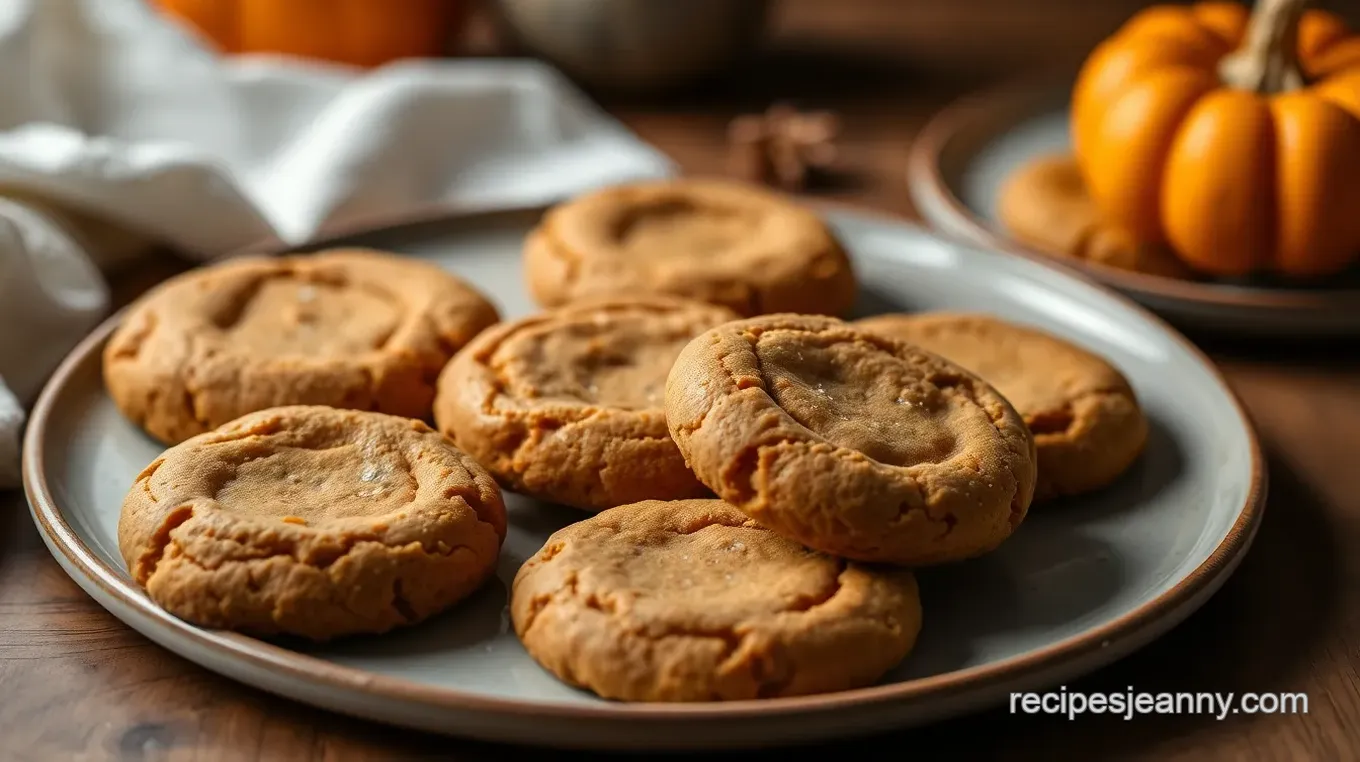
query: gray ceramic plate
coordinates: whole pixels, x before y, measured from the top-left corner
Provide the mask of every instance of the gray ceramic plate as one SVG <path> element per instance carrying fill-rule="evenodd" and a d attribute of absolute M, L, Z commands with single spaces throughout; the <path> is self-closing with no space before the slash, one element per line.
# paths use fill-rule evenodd
<path fill-rule="evenodd" d="M 1312 336 L 1360 335 L 1360 291 L 1351 275 L 1344 279 L 1349 285 L 1325 288 L 1274 287 L 1185 281 L 1126 271 L 1071 259 L 1057 259 L 1031 249 L 1007 235 L 996 214 L 999 186 L 1014 170 L 1040 155 L 1070 152 L 1067 99 L 1070 87 L 1048 82 L 1020 84 L 962 100 L 939 113 L 917 137 L 909 159 L 908 178 L 913 201 L 924 218 L 936 229 L 959 240 L 991 248 L 1003 248 L 1019 254 L 1070 267 L 1120 291 L 1186 329 L 1241 335 Z"/>
<path fill-rule="evenodd" d="M 1192 346 L 1141 309 L 1083 280 L 1025 259 L 945 243 L 906 223 L 837 210 L 828 214 L 850 248 L 864 286 L 861 315 L 891 310 L 976 309 L 1045 328 L 1099 351 L 1126 371 L 1152 418 L 1151 440 L 1145 456 L 1117 484 L 1098 495 L 1036 511 L 998 552 L 970 563 L 921 572 L 925 624 L 917 650 L 875 688 L 805 698 L 687 705 L 629 705 L 605 702 L 557 682 L 530 660 L 508 628 L 505 591 L 518 567 L 554 530 L 582 514 L 510 496 L 510 529 L 497 579 L 460 607 L 409 631 L 294 651 L 246 637 L 191 627 L 161 612 L 130 582 L 116 549 L 116 522 L 121 501 L 135 476 L 161 449 L 115 410 L 101 383 L 99 354 L 113 320 L 81 344 L 60 368 L 37 404 L 25 446 L 25 480 L 37 525 L 61 565 L 96 600 L 153 641 L 216 672 L 301 701 L 390 723 L 482 738 L 566 746 L 661 748 L 767 745 L 907 726 L 1005 701 L 1009 691 L 1055 685 L 1131 652 L 1179 622 L 1218 589 L 1246 550 L 1262 516 L 1264 469 L 1251 426 L 1221 377 Z M 371 233 L 346 240 L 434 260 L 485 288 L 510 318 L 533 311 L 519 268 L 519 246 L 537 212 L 471 215 Z"/>

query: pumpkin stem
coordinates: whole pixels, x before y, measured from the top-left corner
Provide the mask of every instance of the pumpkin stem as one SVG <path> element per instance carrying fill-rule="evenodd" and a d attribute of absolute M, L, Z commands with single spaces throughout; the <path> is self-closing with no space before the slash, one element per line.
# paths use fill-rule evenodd
<path fill-rule="evenodd" d="M 1298 25 L 1309 0 L 1257 0 L 1249 21 L 1242 46 L 1221 60 L 1218 70 L 1220 78 L 1228 86 L 1269 94 L 1298 89 L 1304 86 L 1304 77 L 1298 62 Z"/>

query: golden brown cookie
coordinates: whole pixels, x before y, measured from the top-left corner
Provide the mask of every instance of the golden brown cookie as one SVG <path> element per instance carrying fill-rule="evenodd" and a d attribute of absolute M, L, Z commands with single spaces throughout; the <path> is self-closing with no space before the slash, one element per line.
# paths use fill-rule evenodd
<path fill-rule="evenodd" d="M 995 389 L 959 366 L 907 344 L 860 330 L 838 319 L 775 314 L 729 323 L 704 333 L 686 347 L 671 370 L 666 389 L 666 410 L 670 433 L 698 478 L 723 498 L 774 531 L 816 549 L 855 560 L 922 565 L 955 561 L 988 552 L 1004 541 L 1023 520 L 1031 500 L 1035 477 L 1034 442 L 1019 415 Z"/>
<path fill-rule="evenodd" d="M 505 506 L 494 479 L 441 435 L 419 421 L 387 415 L 299 405 L 256 412 L 168 449 L 139 475 L 124 502 L 118 532 L 120 550 L 134 579 L 167 611 L 191 623 L 261 635 L 290 634 L 320 641 L 349 634 L 378 633 L 426 619 L 474 592 L 493 572 L 506 530 Z"/>
<path fill-rule="evenodd" d="M 917 345 L 971 370 L 993 385 L 1020 413 L 1035 438 L 1038 458 L 1036 500 L 1083 493 L 1105 486 L 1126 470 L 1143 450 L 1149 427 L 1128 380 L 1112 364 L 1088 351 L 1035 328 L 1017 325 L 983 314 L 938 312 L 909 315 L 883 315 L 856 321 L 860 328 Z"/>
<path fill-rule="evenodd" d="M 133 304 L 104 350 L 104 375 L 110 395 L 123 413 L 161 441 L 172 445 L 253 411 L 284 405 L 306 404 L 368 410 L 421 419 L 429 418 L 437 374 L 455 351 L 499 317 L 493 305 L 466 283 L 434 265 L 394 255 L 352 249 L 278 258 L 243 258 L 195 270 L 164 283 Z"/>
<path fill-rule="evenodd" d="M 480 462 L 507 488 L 542 499 L 593 511 L 646 499 L 675 499 L 711 495 L 688 468 L 666 430 L 663 387 L 673 361 L 687 342 L 704 330 L 738 317 L 723 307 L 658 295 L 643 299 L 587 300 L 496 327 L 481 335 L 456 356 L 441 375 L 434 413 L 440 429 Z"/>
<path fill-rule="evenodd" d="M 783 311 L 838 315 L 848 312 L 856 296 L 856 283 L 849 259 L 838 240 L 817 214 L 784 196 L 753 186 L 718 180 L 681 179 L 628 184 L 596 191 L 551 209 L 525 243 L 525 267 L 532 295 L 542 306 L 553 307 L 584 297 L 635 296 L 641 293 L 664 293 L 724 305 L 744 316 Z"/>
<path fill-rule="evenodd" d="M 559 531 L 520 570 L 513 584 L 511 611 L 515 631 L 532 657 L 562 680 L 614 700 L 673 702 L 770 698 L 846 690 L 872 684 L 900 662 L 913 647 L 922 622 L 916 579 L 907 570 L 873 570 L 806 548 L 767 530 L 721 500 L 646 501 L 614 508 Z"/>
<path fill-rule="evenodd" d="M 1125 232 L 1101 222 L 1097 208 L 1087 191 L 1075 159 L 1067 154 L 1041 157 L 1022 166 L 1003 183 L 999 193 L 998 214 L 1003 224 L 1016 239 L 1046 253 L 1073 257 L 1120 269 L 1181 279 L 1194 278 L 1193 272 L 1166 247 L 1138 244 Z"/>

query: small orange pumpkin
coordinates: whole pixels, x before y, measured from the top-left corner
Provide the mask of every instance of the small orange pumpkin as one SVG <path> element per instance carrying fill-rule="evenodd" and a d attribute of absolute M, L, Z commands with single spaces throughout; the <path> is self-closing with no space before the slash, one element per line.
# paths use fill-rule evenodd
<path fill-rule="evenodd" d="M 277 53 L 370 67 L 403 58 L 440 56 L 467 12 L 467 0 L 155 0 L 164 11 L 193 25 L 226 53 Z"/>
<path fill-rule="evenodd" d="M 1253 12 L 1232 2 L 1204 2 L 1191 6 L 1155 6 L 1141 11 L 1091 53 L 1078 78 L 1072 101 L 1073 150 L 1092 196 L 1104 216 L 1142 242 L 1169 245 L 1188 265 L 1207 274 L 1233 277 L 1264 271 L 1289 276 L 1317 276 L 1339 272 L 1360 258 L 1360 41 L 1336 15 L 1304 8 L 1308 0 L 1259 0 Z"/>

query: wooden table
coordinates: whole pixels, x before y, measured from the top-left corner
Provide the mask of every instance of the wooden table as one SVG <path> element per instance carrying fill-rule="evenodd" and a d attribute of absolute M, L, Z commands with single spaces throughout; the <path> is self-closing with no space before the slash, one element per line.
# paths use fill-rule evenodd
<path fill-rule="evenodd" d="M 1268 454 L 1272 490 L 1264 522 L 1251 553 L 1218 595 L 1183 625 L 1135 655 L 1070 687 L 1087 691 L 1303 691 L 1310 697 L 1307 715 L 1237 715 L 1221 721 L 1203 715 L 1080 718 L 1010 715 L 1003 709 L 885 738 L 838 744 L 828 753 L 920 755 L 923 744 L 944 747 L 958 759 L 1339 760 L 1360 758 L 1360 360 L 1356 343 L 1279 348 L 1204 342 L 1254 416 Z M 235 684 L 168 653 L 126 627 L 86 597 L 49 556 L 32 525 L 21 493 L 0 494 L 0 758 L 32 760 L 405 759 L 494 759 L 508 753 L 501 748 L 397 730 L 317 711 Z M 845 119 L 844 158 L 856 175 L 831 196 L 914 217 L 901 173 L 913 133 L 935 109 L 960 93 L 1025 68 L 1071 65 L 1140 3 L 1067 0 L 960 0 L 950 3 L 900 3 L 896 0 L 792 0 L 776 16 L 774 44 L 765 62 L 702 96 L 675 96 L 660 104 L 612 102 L 610 110 L 693 173 L 724 172 L 724 133 L 729 117 L 787 96 L 838 109 Z M 125 299 L 178 265 L 155 260 L 118 280 Z"/>

